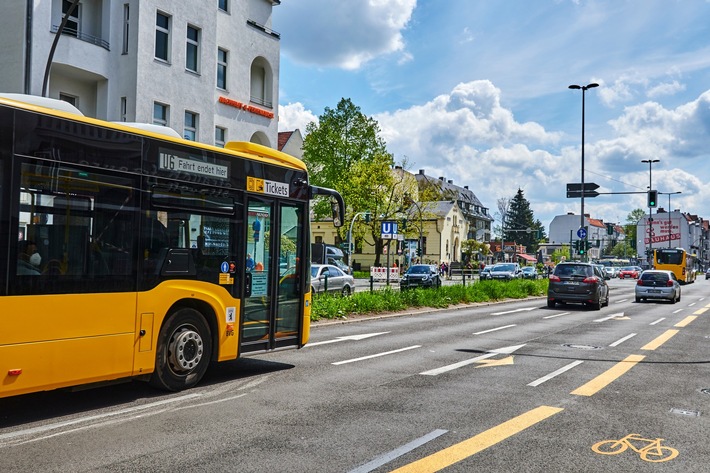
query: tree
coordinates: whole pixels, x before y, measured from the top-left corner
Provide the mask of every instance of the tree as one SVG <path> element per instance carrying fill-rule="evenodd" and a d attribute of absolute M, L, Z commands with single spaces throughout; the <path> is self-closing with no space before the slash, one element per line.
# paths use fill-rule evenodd
<path fill-rule="evenodd" d="M 335 109 L 326 107 L 317 124 L 312 121 L 307 127 L 303 147 L 303 160 L 307 165 L 311 174 L 311 184 L 332 188 L 340 192 L 349 208 L 350 216 L 355 211 L 367 210 L 354 207 L 352 197 L 348 192 L 354 187 L 346 185 L 353 177 L 356 164 L 367 164 L 392 168 L 393 157 L 387 152 L 384 140 L 378 136 L 380 131 L 378 123 L 373 119 L 366 116 L 348 99 L 342 98 Z M 320 203 L 314 207 L 315 218 L 322 218 L 330 215 L 331 211 L 327 203 Z M 382 172 L 381 168 L 374 172 Z"/>
<path fill-rule="evenodd" d="M 503 235 L 504 241 L 514 241 L 518 244 L 524 245 L 529 253 L 534 253 L 538 250 L 539 242 L 535 232 L 542 227 L 539 220 L 535 221 L 529 202 L 525 199 L 523 190 L 519 188 L 515 196 L 511 201 L 504 224 Z"/>

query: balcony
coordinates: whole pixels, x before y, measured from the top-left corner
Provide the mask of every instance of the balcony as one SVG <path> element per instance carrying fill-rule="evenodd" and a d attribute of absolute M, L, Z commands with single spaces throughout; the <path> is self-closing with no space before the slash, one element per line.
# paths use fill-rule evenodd
<path fill-rule="evenodd" d="M 247 24 L 273 37 L 277 39 L 280 39 L 280 33 L 276 32 L 271 29 L 252 20 L 247 20 Z"/>
<path fill-rule="evenodd" d="M 97 37 L 90 35 L 82 33 L 74 29 L 68 28 L 65 27 L 62 32 L 63 35 L 71 36 L 76 38 L 82 41 L 96 45 L 110 51 L 110 47 L 109 42 Z M 51 32 L 56 34 L 59 28 L 59 25 L 52 25 Z"/>

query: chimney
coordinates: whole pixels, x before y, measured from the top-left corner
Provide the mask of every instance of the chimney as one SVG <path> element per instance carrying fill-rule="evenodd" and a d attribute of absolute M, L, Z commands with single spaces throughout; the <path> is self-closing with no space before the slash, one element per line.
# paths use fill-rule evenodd
<path fill-rule="evenodd" d="M 441 176 L 439 178 L 440 181 L 445 181 L 445 177 Z"/>
<path fill-rule="evenodd" d="M 425 174 L 425 170 L 424 169 L 420 169 L 419 172 L 420 175 L 424 175 Z"/>
<path fill-rule="evenodd" d="M 448 183 L 449 184 L 453 185 L 453 180 L 449 180 L 447 181 Z"/>
<path fill-rule="evenodd" d="M 469 186 L 467 185 L 465 185 L 464 188 L 465 190 L 469 190 Z"/>

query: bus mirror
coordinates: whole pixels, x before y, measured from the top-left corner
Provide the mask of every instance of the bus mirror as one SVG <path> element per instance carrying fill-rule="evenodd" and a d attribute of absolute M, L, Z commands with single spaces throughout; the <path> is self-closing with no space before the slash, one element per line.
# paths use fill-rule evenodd
<path fill-rule="evenodd" d="M 334 226 L 339 227 L 343 225 L 343 218 L 345 214 L 345 206 L 343 198 L 336 190 L 315 186 L 310 186 L 310 191 L 309 193 L 311 198 L 316 195 L 320 195 L 332 197 L 335 200 L 331 202 L 331 206 L 333 213 L 333 220 Z"/>
<path fill-rule="evenodd" d="M 331 204 L 333 219 L 334 226 L 338 227 L 342 226 L 342 216 L 341 216 L 339 207 L 337 201 L 331 201 Z"/>

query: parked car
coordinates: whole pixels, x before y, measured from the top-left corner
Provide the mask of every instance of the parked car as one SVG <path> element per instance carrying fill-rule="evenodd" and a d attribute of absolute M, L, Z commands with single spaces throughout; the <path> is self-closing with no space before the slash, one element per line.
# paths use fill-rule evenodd
<path fill-rule="evenodd" d="M 635 302 L 641 302 L 649 299 L 662 300 L 669 300 L 672 304 L 681 300 L 681 287 L 675 275 L 672 271 L 658 270 L 647 270 L 642 272 L 638 280 L 635 289 Z"/>
<path fill-rule="evenodd" d="M 498 263 L 493 266 L 490 273 L 491 279 L 496 280 L 503 280 L 508 281 L 522 277 L 522 271 L 518 263 Z"/>
<path fill-rule="evenodd" d="M 333 265 L 311 264 L 311 293 L 321 293 L 325 292 L 334 293 L 339 293 L 345 296 L 349 295 L 354 292 L 355 284 L 353 276 L 346 274 L 337 267 Z"/>
<path fill-rule="evenodd" d="M 486 266 L 480 271 L 479 275 L 479 279 L 482 280 L 490 280 L 491 278 L 491 272 L 492 266 L 488 265 L 490 266 Z"/>
<path fill-rule="evenodd" d="M 619 272 L 618 278 L 623 279 L 629 278 L 638 279 L 640 272 L 636 267 L 632 266 L 626 266 L 628 267 L 623 267 Z"/>
<path fill-rule="evenodd" d="M 534 279 L 532 280 L 538 279 L 539 275 L 539 274 L 536 268 L 532 266 L 527 266 L 522 268 L 522 278 L 527 279 Z"/>
<path fill-rule="evenodd" d="M 558 264 L 549 279 L 547 302 L 548 308 L 554 308 L 557 303 L 581 303 L 597 310 L 609 304 L 609 288 L 604 275 L 598 267 L 590 263 L 570 262 Z"/>
<path fill-rule="evenodd" d="M 400 279 L 400 290 L 403 290 L 420 287 L 425 288 L 437 288 L 441 286 L 441 279 L 437 267 L 435 266 L 423 264 L 416 264 L 411 266 L 410 266 Z"/>
<path fill-rule="evenodd" d="M 705 278 L 706 280 L 710 278 L 710 267 L 706 270 L 705 274 Z"/>

